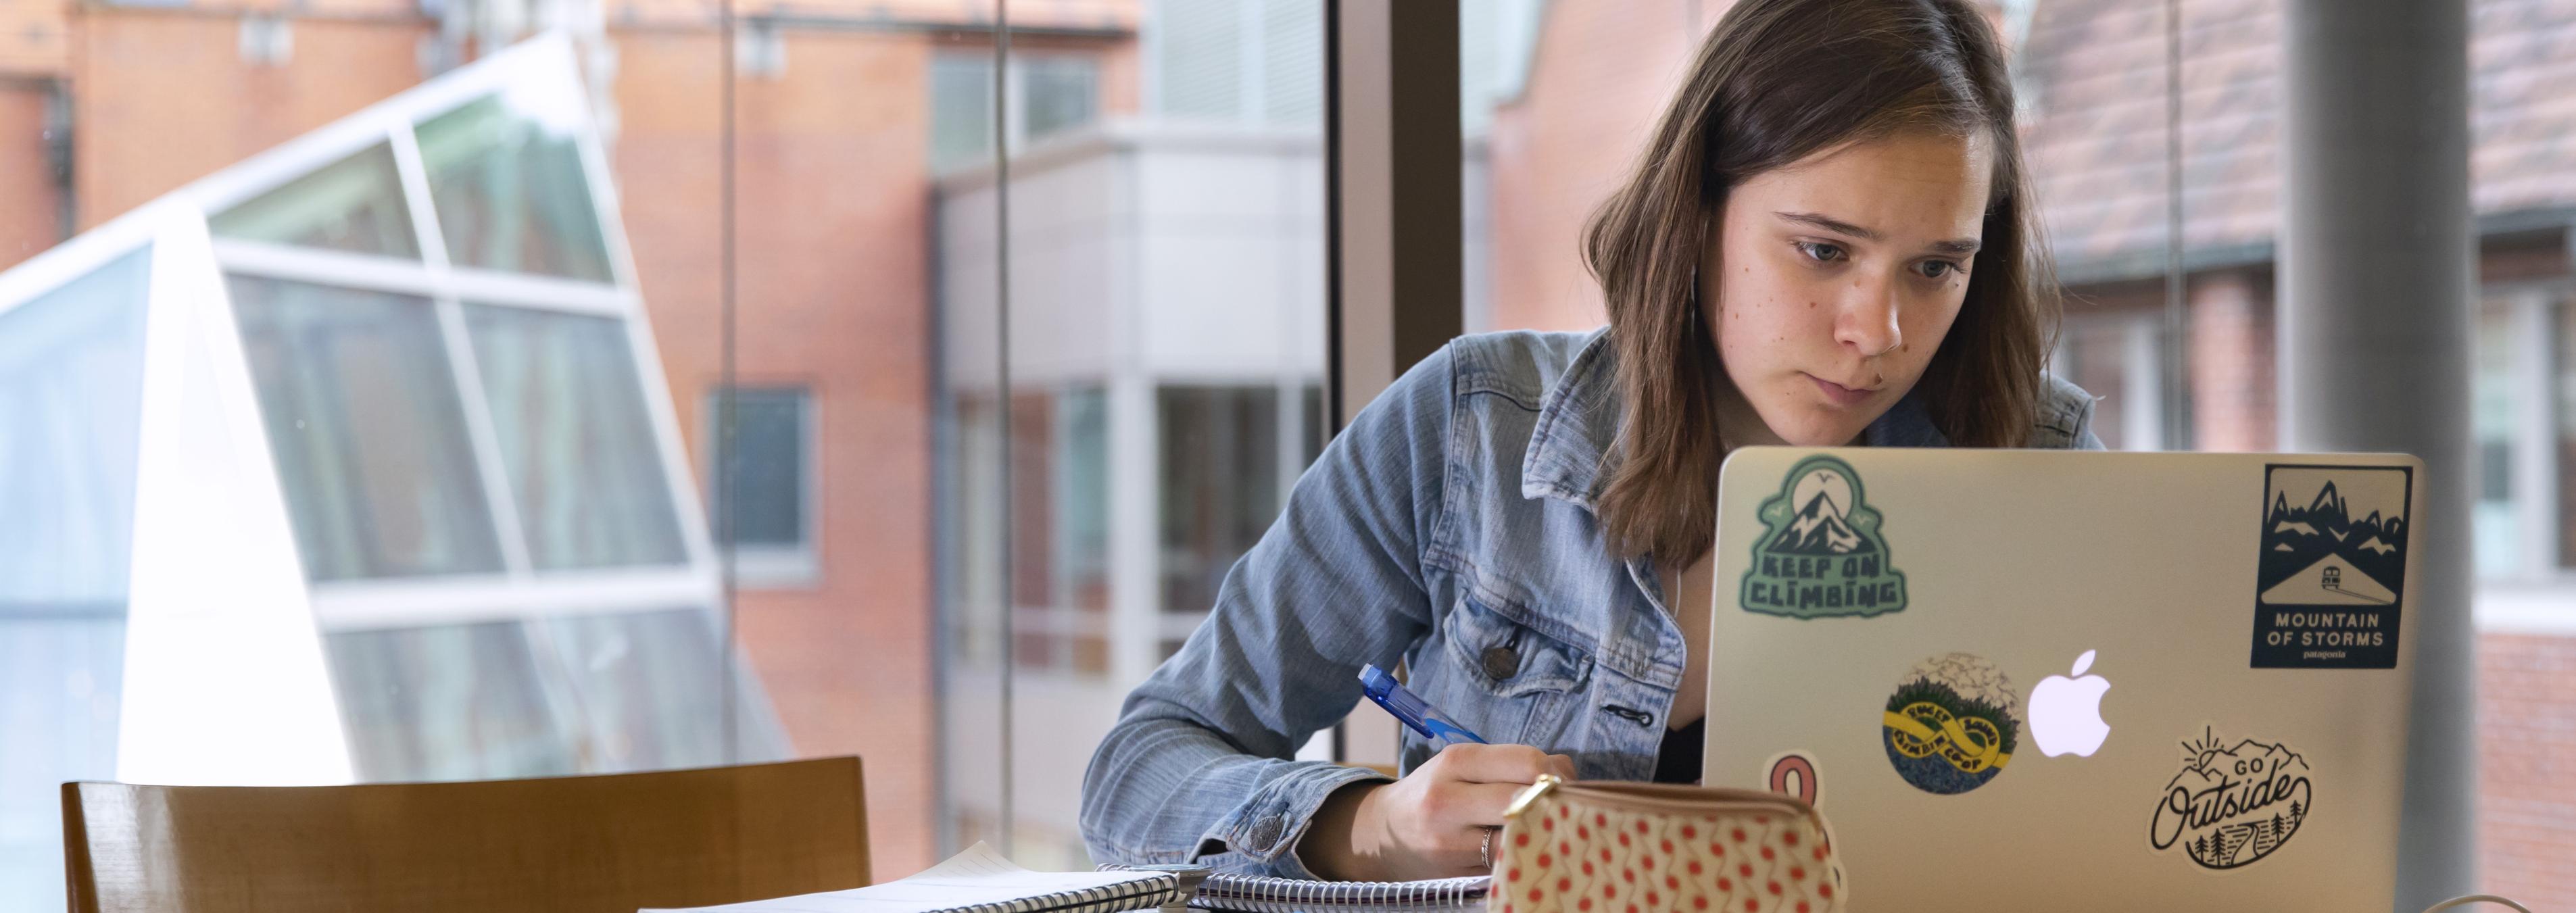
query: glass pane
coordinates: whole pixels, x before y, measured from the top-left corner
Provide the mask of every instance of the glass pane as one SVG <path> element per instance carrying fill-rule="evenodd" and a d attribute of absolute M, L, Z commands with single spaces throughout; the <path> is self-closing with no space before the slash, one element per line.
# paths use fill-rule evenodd
<path fill-rule="evenodd" d="M 810 393 L 788 389 L 744 389 L 736 392 L 734 465 L 730 504 L 733 541 L 740 547 L 796 548 L 807 545 L 807 417 Z M 705 414 L 718 416 L 720 392 L 711 395 Z"/>
<path fill-rule="evenodd" d="M 931 93 L 930 166 L 937 170 L 973 164 L 980 159 L 989 159 L 992 151 L 992 56 L 989 52 L 981 54 L 941 53 L 933 59 L 928 78 Z"/>
<path fill-rule="evenodd" d="M 1051 134 L 1081 126 L 1093 120 L 1098 100 L 1096 66 L 1088 60 L 1076 58 L 1036 58 L 1021 64 L 1024 100 L 1022 111 L 1027 139 L 1032 142 Z"/>
<path fill-rule="evenodd" d="M 1069 392 L 1062 398 L 1057 513 L 1060 526 L 1056 537 L 1063 577 L 1059 609 L 1070 609 L 1094 616 L 1107 612 L 1110 551 L 1110 515 L 1114 493 L 1110 474 L 1108 401 L 1104 390 L 1086 389 Z"/>
<path fill-rule="evenodd" d="M 458 266 L 542 274 L 604 282 L 612 279 L 600 216 L 593 205 L 575 131 L 581 115 L 578 87 L 548 83 L 516 87 L 419 124 L 417 133 L 436 215 L 450 260 Z"/>
<path fill-rule="evenodd" d="M 2518 339 L 2514 332 L 2514 310 L 2500 302 L 2482 309 L 2477 325 L 2472 414 L 2478 498 L 2473 511 L 2476 566 L 2481 577 L 2504 577 L 2523 572 L 2527 558 L 2514 491 L 2516 438 L 2525 431 L 2517 427 L 2521 398 L 2517 375 Z"/>
<path fill-rule="evenodd" d="M 0 636 L 0 896 L 13 896 L 29 910 L 64 909 L 58 784 L 69 780 L 114 778 L 139 434 L 145 302 L 150 254 L 137 250 L 0 315 L 0 518 Z"/>
<path fill-rule="evenodd" d="M 1278 397 L 1276 389 L 1172 387 L 1158 391 L 1158 413 L 1162 454 L 1162 613 L 1203 614 L 1213 608 L 1220 583 L 1236 559 L 1252 547 L 1279 509 Z"/>
<path fill-rule="evenodd" d="M 433 627 L 335 633 L 326 636 L 325 647 L 357 776 L 370 781 L 485 779 L 565 775 L 588 771 L 557 697 L 550 694 L 538 667 L 538 652 L 521 622 L 498 621 Z"/>
<path fill-rule="evenodd" d="M 237 275 L 227 281 L 308 579 L 319 581 L 501 571 L 497 537 L 468 438 L 447 351 L 429 301 L 411 296 Z"/>
<path fill-rule="evenodd" d="M 555 617 L 532 623 L 532 635 L 550 646 L 550 661 L 562 670 L 580 709 L 576 735 L 592 771 L 605 772 L 771 761 L 785 756 L 785 740 L 756 685 L 740 662 L 729 667 L 723 662 L 724 634 L 711 611 L 692 609 Z M 730 754 L 724 749 L 729 735 L 738 747 Z M 727 697 L 733 698 L 733 714 L 726 713 Z M 735 677 L 730 688 L 724 683 L 728 671 Z"/>
<path fill-rule="evenodd" d="M 691 608 L 334 633 L 326 637 L 326 649 L 359 777 L 368 780 L 449 780 L 601 773 L 728 763 L 727 725 L 739 726 L 732 762 L 774 760 L 785 755 L 783 737 L 747 667 L 722 663 L 723 634 L 710 610 Z M 728 695 L 736 702 L 732 723 L 722 709 Z M 732 688 L 721 687 L 728 670 L 735 676 Z"/>
<path fill-rule="evenodd" d="M 121 613 L 127 582 L 140 416 L 144 320 L 150 253 L 137 250 L 0 315 L 0 518 L 0 600 L 0 617 L 20 609 L 52 614 L 74 607 Z"/>
<path fill-rule="evenodd" d="M 942 612 L 950 661 L 974 669 L 1000 669 L 1001 608 L 1005 603 L 1001 562 L 1002 524 L 1001 470 L 1003 441 L 996 402 L 989 394 L 957 393 L 950 420 L 952 453 L 942 465 L 949 468 L 951 500 L 942 510 L 944 567 L 949 606 Z"/>
<path fill-rule="evenodd" d="M 419 250 L 390 147 L 380 144 L 277 187 L 209 218 L 209 231 L 216 236 L 417 259 Z"/>
<path fill-rule="evenodd" d="M 2576 305 L 2561 301 L 2552 308 L 2552 320 L 2555 337 L 2555 392 L 2558 436 L 2554 450 L 2558 496 L 2554 520 L 2558 533 L 2559 553 L 2556 560 L 2561 569 L 2576 569 Z"/>
<path fill-rule="evenodd" d="M 531 564 L 540 570 L 684 562 L 687 556 L 625 326 L 620 319 L 509 307 L 468 304 L 464 309 L 504 468 L 510 480 Z"/>

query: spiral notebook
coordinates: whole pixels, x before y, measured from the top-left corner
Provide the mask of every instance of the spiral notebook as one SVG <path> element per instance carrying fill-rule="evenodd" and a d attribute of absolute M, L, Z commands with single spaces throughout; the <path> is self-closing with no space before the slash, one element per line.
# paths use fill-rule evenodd
<path fill-rule="evenodd" d="M 1490 877 L 1481 876 L 1402 882 L 1339 882 L 1217 874 L 1204 879 L 1188 902 L 1190 908 L 1231 913 L 1419 913 L 1482 907 L 1490 890 Z M 1122 871 L 1121 866 L 1103 866 L 1104 871 Z"/>
<path fill-rule="evenodd" d="M 1021 868 L 981 841 L 950 859 L 910 877 L 869 887 L 720 906 L 666 910 L 644 910 L 639 913 L 1108 913 L 1153 909 L 1178 900 L 1178 877 L 1167 873 L 1130 871 L 1036 872 Z"/>

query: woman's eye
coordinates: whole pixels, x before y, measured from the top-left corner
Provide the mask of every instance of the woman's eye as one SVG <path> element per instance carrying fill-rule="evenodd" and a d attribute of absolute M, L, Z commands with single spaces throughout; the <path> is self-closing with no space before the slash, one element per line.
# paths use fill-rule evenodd
<path fill-rule="evenodd" d="M 1949 261 L 1934 260 L 1923 263 L 1917 267 L 1926 278 L 1938 279 L 1948 275 L 1957 274 L 1960 270 L 1959 264 Z"/>
<path fill-rule="evenodd" d="M 1803 253 L 1815 260 L 1829 262 L 1843 259 L 1846 253 L 1837 245 L 1813 242 L 1797 242 L 1796 246 Z"/>

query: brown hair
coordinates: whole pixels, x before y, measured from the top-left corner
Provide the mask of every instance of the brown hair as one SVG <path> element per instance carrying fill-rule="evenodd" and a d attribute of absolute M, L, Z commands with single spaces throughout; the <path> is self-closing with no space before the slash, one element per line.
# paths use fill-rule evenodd
<path fill-rule="evenodd" d="M 1598 515 L 1617 554 L 1683 564 L 1699 557 L 1712 543 L 1718 469 L 1728 446 L 1717 433 L 1716 385 L 1725 381 L 1715 349 L 1699 326 L 1697 272 L 1728 190 L 1754 176 L 1846 144 L 1919 128 L 1966 136 L 1985 130 L 1993 152 L 1992 188 L 1961 311 L 1917 385 L 1936 426 L 1956 446 L 2007 447 L 2023 445 L 2035 419 L 2043 366 L 2060 307 L 2023 172 L 2005 55 L 1985 18 L 1964 0 L 1739 0 L 1711 31 L 1631 175 L 1592 217 L 1584 232 L 1585 261 L 1604 290 L 1625 415 L 1617 464 L 1598 498 Z"/>

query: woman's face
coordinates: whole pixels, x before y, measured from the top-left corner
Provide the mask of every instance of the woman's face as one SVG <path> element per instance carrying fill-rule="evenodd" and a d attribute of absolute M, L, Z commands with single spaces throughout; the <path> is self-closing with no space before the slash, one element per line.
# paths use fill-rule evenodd
<path fill-rule="evenodd" d="M 1989 195 L 1991 155 L 1983 136 L 1959 137 L 1922 132 L 1842 146 L 1742 182 L 1728 193 L 1714 240 L 1701 268 L 1702 316 L 1737 396 L 1721 396 L 1721 429 L 1732 444 L 1755 443 L 1762 430 L 1797 446 L 1849 444 L 1917 382 L 1961 309 Z"/>

